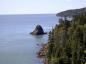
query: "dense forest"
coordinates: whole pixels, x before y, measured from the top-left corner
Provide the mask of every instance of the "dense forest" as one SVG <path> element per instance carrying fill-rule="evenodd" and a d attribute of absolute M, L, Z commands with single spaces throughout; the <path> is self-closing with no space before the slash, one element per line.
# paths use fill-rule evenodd
<path fill-rule="evenodd" d="M 47 63 L 45 64 L 86 64 L 86 13 L 82 14 L 72 17 L 74 18 L 70 21 L 66 19 L 68 18 L 66 18 L 63 20 L 64 19 L 59 19 L 59 24 L 54 27 L 56 28 L 52 29 L 52 30 L 49 34 L 48 49 L 48 50 L 45 56 Z"/>
<path fill-rule="evenodd" d="M 78 9 L 67 10 L 59 13 L 58 12 L 57 16 L 64 16 L 62 17 L 67 16 L 73 16 L 81 14 L 86 12 L 86 7 Z"/>

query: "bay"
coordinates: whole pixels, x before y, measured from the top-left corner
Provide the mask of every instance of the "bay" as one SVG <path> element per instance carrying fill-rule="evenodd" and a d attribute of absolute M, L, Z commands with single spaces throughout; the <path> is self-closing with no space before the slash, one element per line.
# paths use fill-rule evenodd
<path fill-rule="evenodd" d="M 48 34 L 44 35 L 36 36 L 34 36 L 30 34 L 29 33 L 33 31 L 38 24 L 42 26 L 45 32 L 47 32 L 51 31 L 58 22 L 58 16 L 57 18 L 55 14 L 28 14 L 30 15 L 26 14 L 28 15 L 0 15 L 0 64 L 43 64 L 41 59 L 37 58 L 37 54 L 35 54 L 39 51 L 41 43 L 42 44 L 47 43 L 48 39 Z M 38 43 L 39 45 L 37 45 Z"/>

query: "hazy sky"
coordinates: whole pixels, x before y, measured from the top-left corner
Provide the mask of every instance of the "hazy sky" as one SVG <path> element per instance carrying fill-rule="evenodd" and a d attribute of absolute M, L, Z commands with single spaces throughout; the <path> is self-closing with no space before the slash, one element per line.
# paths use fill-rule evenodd
<path fill-rule="evenodd" d="M 0 0 L 0 14 L 37 14 L 52 13 L 57 13 L 64 10 L 72 9 L 81 8 L 86 6 L 86 0 Z"/>

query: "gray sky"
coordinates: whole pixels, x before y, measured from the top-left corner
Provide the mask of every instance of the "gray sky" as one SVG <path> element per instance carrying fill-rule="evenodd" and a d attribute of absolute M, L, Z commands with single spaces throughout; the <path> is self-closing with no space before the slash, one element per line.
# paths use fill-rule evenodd
<path fill-rule="evenodd" d="M 0 0 L 0 14 L 39 14 L 52 13 L 50 14 L 55 13 L 56 15 L 56 13 L 66 10 L 71 9 L 82 8 L 86 6 L 86 0 Z"/>

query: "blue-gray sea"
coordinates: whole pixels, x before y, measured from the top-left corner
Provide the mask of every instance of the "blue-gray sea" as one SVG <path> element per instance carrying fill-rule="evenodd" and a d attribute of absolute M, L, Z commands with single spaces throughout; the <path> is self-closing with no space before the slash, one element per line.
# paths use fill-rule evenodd
<path fill-rule="evenodd" d="M 47 43 L 48 39 L 48 34 L 39 36 L 35 36 L 28 33 L 32 32 L 35 28 L 37 24 L 38 26 L 38 24 L 42 26 L 45 32 L 47 32 L 51 31 L 58 22 L 58 19 L 55 14 L 32 14 L 28 15 L 28 14 L 26 15 L 0 15 L 0 64 L 43 64 L 42 59 L 37 58 L 37 54 L 35 54 L 39 51 L 41 43 L 42 44 Z"/>

